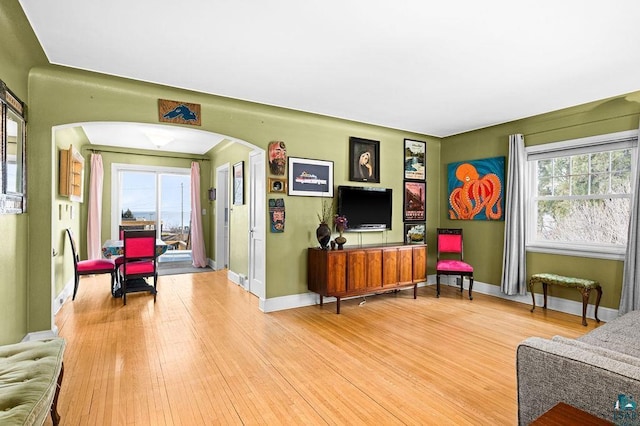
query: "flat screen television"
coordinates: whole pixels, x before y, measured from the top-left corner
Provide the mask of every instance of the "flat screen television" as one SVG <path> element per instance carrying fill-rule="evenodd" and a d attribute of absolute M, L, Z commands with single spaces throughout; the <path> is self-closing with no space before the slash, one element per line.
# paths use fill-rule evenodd
<path fill-rule="evenodd" d="M 337 191 L 338 203 L 337 213 L 346 217 L 348 222 L 348 227 L 347 231 L 369 231 L 391 229 L 392 223 L 392 189 L 388 188 L 348 186 L 339 186 Z"/>

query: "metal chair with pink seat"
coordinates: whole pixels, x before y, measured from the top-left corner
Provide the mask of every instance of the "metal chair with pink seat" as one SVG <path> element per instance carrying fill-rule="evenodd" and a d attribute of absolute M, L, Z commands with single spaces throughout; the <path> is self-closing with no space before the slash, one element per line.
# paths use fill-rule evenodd
<path fill-rule="evenodd" d="M 80 276 L 87 275 L 105 274 L 107 273 L 111 274 L 111 287 L 112 295 L 115 290 L 115 286 L 116 270 L 114 261 L 110 259 L 101 259 L 79 260 L 79 256 L 76 247 L 75 239 L 71 229 L 67 227 L 66 231 L 70 241 L 74 263 L 74 271 L 75 279 L 72 300 L 76 300 L 75 299 L 79 285 Z"/>
<path fill-rule="evenodd" d="M 157 270 L 156 230 L 125 230 L 123 236 L 123 249 L 122 264 L 118 268 L 120 285 L 121 283 L 123 302 L 126 306 L 127 293 L 136 292 L 147 291 L 154 295 L 154 304 L 156 300 L 158 275 Z M 147 283 L 146 278 L 153 278 L 153 285 Z"/>
<path fill-rule="evenodd" d="M 440 297 L 440 275 L 451 275 L 460 276 L 460 291 L 463 292 L 463 284 L 465 276 L 469 278 L 469 299 L 472 300 L 472 289 L 474 280 L 473 273 L 473 267 L 464 261 L 463 252 L 463 234 L 462 229 L 437 228 L 437 260 L 436 271 L 437 297 Z"/>

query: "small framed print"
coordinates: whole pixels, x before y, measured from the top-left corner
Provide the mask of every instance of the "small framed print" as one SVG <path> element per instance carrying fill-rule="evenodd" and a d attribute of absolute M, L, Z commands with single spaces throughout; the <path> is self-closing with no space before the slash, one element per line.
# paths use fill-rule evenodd
<path fill-rule="evenodd" d="M 424 244 L 426 241 L 426 232 L 425 223 L 424 222 L 420 223 L 404 223 L 404 234 L 406 238 L 406 242 L 409 244 Z"/>
<path fill-rule="evenodd" d="M 269 178 L 268 180 L 269 188 L 269 192 L 274 193 L 286 193 L 287 189 L 287 184 L 286 179 L 280 178 Z"/>
<path fill-rule="evenodd" d="M 425 172 L 426 168 L 426 142 L 407 139 L 404 139 L 404 179 L 421 180 L 425 180 L 426 174 Z"/>
<path fill-rule="evenodd" d="M 233 165 L 233 205 L 240 205 L 244 204 L 244 160 Z"/>
<path fill-rule="evenodd" d="M 414 221 L 426 221 L 426 182 L 420 182 L 404 181 L 404 212 L 403 219 L 405 222 Z"/>
<path fill-rule="evenodd" d="M 380 141 L 364 139 L 355 137 L 349 137 L 349 181 L 380 183 Z"/>
<path fill-rule="evenodd" d="M 288 157 L 288 187 L 288 195 L 299 196 L 333 197 L 333 162 L 331 161 L 309 159 L 292 157 Z"/>

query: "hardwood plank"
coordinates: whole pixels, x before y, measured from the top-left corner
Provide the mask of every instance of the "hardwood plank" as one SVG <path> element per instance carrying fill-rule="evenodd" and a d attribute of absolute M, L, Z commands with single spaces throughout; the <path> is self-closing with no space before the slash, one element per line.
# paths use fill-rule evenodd
<path fill-rule="evenodd" d="M 443 286 L 440 299 L 435 297 L 435 286 L 420 288 L 414 301 L 412 289 L 342 301 L 342 313 L 336 316 L 333 304 L 300 308 L 266 314 L 259 311 L 257 298 L 226 279 L 226 271 L 160 277 L 157 303 L 149 293 L 129 294 L 126 306 L 109 294 L 109 276 L 82 277 L 76 301 L 67 301 L 55 318 L 61 336 L 66 338 L 65 375 L 58 408 L 64 425 L 83 425 L 304 424 L 516 424 L 517 414 L 515 355 L 516 345 L 528 336 L 554 336 L 577 337 L 598 326 L 593 321 L 582 327 L 580 317 L 552 311 L 529 312 L 529 306 L 476 293 L 472 302 L 454 286 Z"/>

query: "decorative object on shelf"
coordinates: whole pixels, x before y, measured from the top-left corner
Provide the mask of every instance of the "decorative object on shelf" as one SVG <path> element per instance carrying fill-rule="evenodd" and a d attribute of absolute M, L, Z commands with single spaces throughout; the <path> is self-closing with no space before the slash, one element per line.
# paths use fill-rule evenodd
<path fill-rule="evenodd" d="M 268 144 L 269 164 L 270 173 L 274 175 L 280 176 L 284 176 L 286 171 L 286 164 L 287 160 L 286 153 L 286 147 L 284 142 L 280 141 L 273 141 Z"/>
<path fill-rule="evenodd" d="M 456 220 L 504 220 L 504 203 L 503 188 L 505 164 L 505 157 L 496 157 L 485 159 L 452 163 L 447 165 L 448 185 L 448 191 L 449 219 Z"/>
<path fill-rule="evenodd" d="M 333 197 L 333 161 L 328 161 L 288 157 L 288 195 L 293 195 L 323 197 Z"/>
<path fill-rule="evenodd" d="M 241 161 L 233 165 L 233 205 L 244 205 L 244 161 Z"/>
<path fill-rule="evenodd" d="M 365 139 L 354 137 L 349 137 L 349 180 L 361 182 L 380 182 L 380 176 L 379 141 Z"/>
<path fill-rule="evenodd" d="M 335 240 L 331 240 L 333 241 L 330 241 L 331 250 L 335 250 L 336 246 L 336 244 Z"/>
<path fill-rule="evenodd" d="M 338 250 L 343 250 L 343 247 L 347 240 L 343 235 L 343 232 L 348 228 L 348 222 L 347 218 L 343 215 L 334 215 L 334 225 L 336 229 L 339 233 L 339 237 L 335 238 L 335 242 L 338 246 Z"/>
<path fill-rule="evenodd" d="M 189 103 L 162 99 L 158 99 L 159 122 L 166 122 L 178 124 L 187 124 L 201 126 L 201 113 L 200 115 L 201 108 L 200 104 Z"/>
<path fill-rule="evenodd" d="M 271 222 L 271 232 L 276 233 L 280 233 L 284 232 L 285 220 L 285 208 L 284 199 L 280 198 L 276 199 L 268 199 L 269 206 L 269 210 Z"/>
<path fill-rule="evenodd" d="M 328 224 L 333 214 L 333 200 L 325 199 L 323 198 L 321 202 L 321 212 L 316 214 L 320 223 L 316 231 L 316 236 L 321 248 L 327 251 L 329 242 L 331 238 L 331 230 Z"/>
<path fill-rule="evenodd" d="M 404 221 L 426 221 L 426 182 L 418 182 L 404 181 Z"/>
<path fill-rule="evenodd" d="M 404 179 L 425 180 L 426 174 L 426 142 L 406 139 L 404 141 Z"/>

